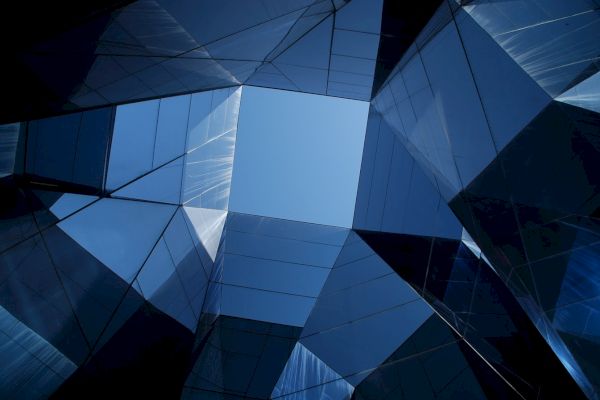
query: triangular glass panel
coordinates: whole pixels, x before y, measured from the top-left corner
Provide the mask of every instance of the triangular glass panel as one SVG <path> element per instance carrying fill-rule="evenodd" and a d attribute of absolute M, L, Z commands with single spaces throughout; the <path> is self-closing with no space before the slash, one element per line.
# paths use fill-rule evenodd
<path fill-rule="evenodd" d="M 174 206 L 141 202 L 112 199 L 102 199 L 59 223 L 58 226 L 99 260 L 114 271 L 118 275 L 127 282 L 131 282 L 135 276 L 159 238 L 176 209 Z"/>

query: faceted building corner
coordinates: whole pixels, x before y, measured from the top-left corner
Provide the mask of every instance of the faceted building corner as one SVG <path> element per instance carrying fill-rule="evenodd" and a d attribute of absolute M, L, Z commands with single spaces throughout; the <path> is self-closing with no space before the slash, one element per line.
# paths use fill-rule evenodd
<path fill-rule="evenodd" d="M 285 0 L 113 0 L 75 5 L 17 4 L 7 7 L 3 39 L 5 74 L 0 78 L 6 99 L 0 111 L 0 399 L 104 399 L 108 398 L 336 400 L 421 399 L 600 399 L 600 1 L 596 0 Z"/>

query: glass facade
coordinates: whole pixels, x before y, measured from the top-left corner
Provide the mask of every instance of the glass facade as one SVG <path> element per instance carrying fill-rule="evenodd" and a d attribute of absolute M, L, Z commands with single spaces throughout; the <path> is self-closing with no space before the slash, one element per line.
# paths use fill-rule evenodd
<path fill-rule="evenodd" d="M 420 399 L 599 399 L 600 391 L 600 1 L 596 0 L 428 0 L 416 3 L 385 0 L 181 0 L 96 1 L 64 8 L 55 19 L 47 17 L 54 4 L 9 9 L 6 16 L 19 22 L 3 43 L 7 53 L 2 83 L 8 100 L 0 110 L 0 399 L 134 398 L 331 400 Z M 307 98 L 321 113 L 309 114 L 299 101 L 286 117 L 282 94 Z M 360 119 L 348 108 L 327 108 L 333 100 L 358 104 L 369 115 Z M 337 223 L 332 214 L 350 206 L 349 223 Z M 274 95 L 262 105 L 252 93 L 267 89 Z M 279 202 L 295 211 L 282 216 Z M 354 186 L 341 190 L 337 185 L 350 180 Z M 281 180 L 266 188 L 270 174 Z M 240 205 L 253 199 L 253 212 Z"/>

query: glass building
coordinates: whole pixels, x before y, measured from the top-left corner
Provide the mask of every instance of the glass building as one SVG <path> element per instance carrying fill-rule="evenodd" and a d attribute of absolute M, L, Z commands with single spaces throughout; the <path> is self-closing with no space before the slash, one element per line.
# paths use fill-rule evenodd
<path fill-rule="evenodd" d="M 600 0 L 106 0 L 67 5 L 21 2 L 5 7 L 2 87 L 5 100 L 0 108 L 0 399 L 85 399 L 106 398 L 339 400 L 412 399 L 600 399 Z"/>

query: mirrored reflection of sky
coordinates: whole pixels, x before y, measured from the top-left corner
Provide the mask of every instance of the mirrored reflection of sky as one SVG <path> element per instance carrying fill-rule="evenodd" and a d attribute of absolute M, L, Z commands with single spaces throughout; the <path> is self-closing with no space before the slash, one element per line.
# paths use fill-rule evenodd
<path fill-rule="evenodd" d="M 346 227 L 351 227 L 352 223 L 363 148 L 369 103 L 352 100 L 294 92 L 251 87 L 244 87 L 238 124 L 229 210 L 238 212 L 308 222 Z"/>

